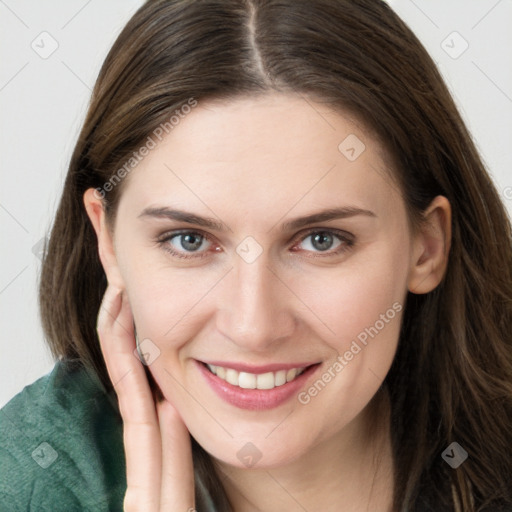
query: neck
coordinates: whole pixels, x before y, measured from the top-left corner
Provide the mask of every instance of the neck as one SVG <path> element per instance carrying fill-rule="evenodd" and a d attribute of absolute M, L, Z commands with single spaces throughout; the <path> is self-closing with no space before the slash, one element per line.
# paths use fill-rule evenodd
<path fill-rule="evenodd" d="M 376 395 L 364 410 L 348 425 L 335 435 L 312 447 L 297 459 L 283 466 L 269 469 L 244 469 L 231 466 L 219 461 L 214 463 L 234 512 L 278 511 L 301 512 L 308 510 L 321 510 L 325 512 L 358 512 L 362 511 L 387 512 L 392 511 L 393 485 L 393 465 L 390 434 L 389 401 L 387 393 L 383 391 Z"/>

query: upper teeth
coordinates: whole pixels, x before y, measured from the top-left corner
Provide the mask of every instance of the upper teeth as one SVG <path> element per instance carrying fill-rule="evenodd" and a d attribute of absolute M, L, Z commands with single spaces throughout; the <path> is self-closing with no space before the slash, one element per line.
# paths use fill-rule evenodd
<path fill-rule="evenodd" d="M 283 385 L 293 380 L 305 370 L 305 368 L 295 368 L 288 370 L 282 370 L 275 372 L 269 372 L 261 374 L 255 374 L 244 372 L 239 372 L 233 369 L 207 364 L 210 371 L 230 384 L 246 389 L 264 389 L 266 390 Z"/>

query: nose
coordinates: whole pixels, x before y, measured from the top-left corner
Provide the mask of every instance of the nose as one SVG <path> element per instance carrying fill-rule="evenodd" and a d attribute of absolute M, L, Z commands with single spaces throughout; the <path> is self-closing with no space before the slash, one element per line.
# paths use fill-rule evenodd
<path fill-rule="evenodd" d="M 293 313 L 292 304 L 292 295 L 274 271 L 270 269 L 267 259 L 262 255 L 254 263 L 247 263 L 241 259 L 236 262 L 224 285 L 217 311 L 217 329 L 239 347 L 252 352 L 268 352 L 274 342 L 292 336 L 296 323 Z"/>

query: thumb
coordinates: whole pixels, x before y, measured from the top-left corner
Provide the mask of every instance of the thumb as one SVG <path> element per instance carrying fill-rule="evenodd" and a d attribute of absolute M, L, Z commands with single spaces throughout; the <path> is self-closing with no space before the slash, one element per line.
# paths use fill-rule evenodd
<path fill-rule="evenodd" d="M 194 509 L 195 505 L 194 482 L 194 472 L 190 434 L 180 415 L 171 403 L 165 399 L 157 404 L 157 411 L 162 441 L 162 449 L 161 510 L 168 510 L 185 511 Z"/>

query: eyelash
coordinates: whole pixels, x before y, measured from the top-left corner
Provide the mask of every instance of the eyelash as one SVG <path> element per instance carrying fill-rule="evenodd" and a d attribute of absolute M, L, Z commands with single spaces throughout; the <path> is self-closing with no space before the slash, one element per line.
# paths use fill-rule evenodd
<path fill-rule="evenodd" d="M 294 247 L 298 242 L 302 242 L 314 234 L 326 234 L 333 235 L 341 241 L 340 247 L 333 251 L 318 252 L 313 256 L 305 256 L 309 258 L 321 258 L 339 255 L 352 249 L 355 242 L 353 236 L 346 232 L 332 229 L 317 229 L 309 229 L 306 233 L 302 233 L 293 240 Z M 181 231 L 176 231 L 164 234 L 157 239 L 157 243 L 167 252 L 173 256 L 182 259 L 200 259 L 208 256 L 208 251 L 187 253 L 183 253 L 172 249 L 169 243 L 173 238 L 189 234 L 198 235 L 204 240 L 212 242 L 212 238 L 198 230 L 183 230 Z"/>

